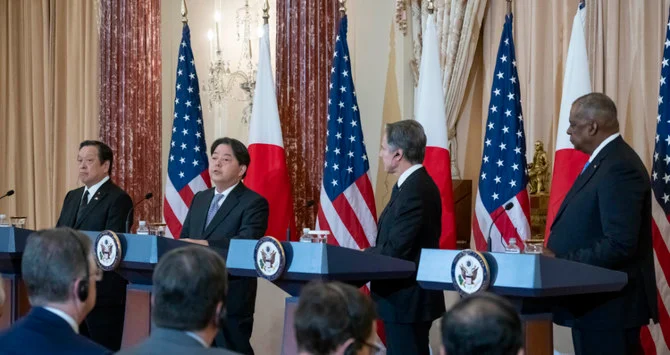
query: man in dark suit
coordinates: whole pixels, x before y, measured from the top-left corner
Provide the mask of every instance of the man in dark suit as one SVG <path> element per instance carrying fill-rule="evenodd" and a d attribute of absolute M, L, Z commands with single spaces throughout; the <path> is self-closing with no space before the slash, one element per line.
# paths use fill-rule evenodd
<path fill-rule="evenodd" d="M 554 322 L 571 327 L 576 354 L 636 354 L 642 352 L 639 337 L 640 327 L 658 319 L 651 227 L 651 189 L 649 176 L 645 167 L 636 152 L 620 137 L 616 106 L 609 97 L 598 92 L 579 97 L 572 106 L 567 133 L 575 149 L 590 155 L 590 159 L 566 196 L 552 225 L 545 255 L 561 258 L 624 272 L 628 275 L 628 283 L 621 291 L 583 296 L 568 300 L 554 312 Z"/>
<path fill-rule="evenodd" d="M 183 225 L 180 239 L 191 242 L 223 249 L 228 249 L 231 239 L 235 238 L 250 239 L 258 239 L 263 236 L 267 228 L 269 209 L 267 200 L 244 185 L 241 180 L 245 177 L 250 161 L 250 156 L 244 144 L 233 138 L 224 137 L 216 140 L 212 145 L 209 172 L 215 187 L 198 193 L 194 197 Z M 257 282 L 256 278 L 237 278 L 231 277 L 229 301 L 227 309 L 226 326 L 222 327 L 222 331 L 216 339 L 216 345 L 245 354 L 254 354 L 249 341 L 253 327 Z"/>
<path fill-rule="evenodd" d="M 113 153 L 109 146 L 101 142 L 88 140 L 81 143 L 78 155 L 79 179 L 85 186 L 69 191 L 65 198 L 57 226 L 65 226 L 80 230 L 95 231 L 111 230 L 117 232 L 125 232 L 125 221 L 132 206 L 132 201 L 128 194 L 110 180 L 113 163 Z M 125 287 L 127 283 L 122 277 L 114 272 L 105 272 L 103 280 L 98 283 L 98 291 L 97 306 L 89 315 L 81 332 L 108 348 L 116 351 L 120 349 L 123 329 L 125 306 L 126 291 Z"/>
<path fill-rule="evenodd" d="M 421 248 L 439 248 L 439 238 L 441 230 L 441 203 L 439 190 L 422 165 L 426 147 L 426 137 L 422 126 L 414 120 L 404 120 L 387 125 L 383 139 L 380 155 L 386 172 L 398 176 L 398 182 L 394 186 L 390 200 L 379 218 L 376 246 L 367 249 L 367 251 L 415 262 L 418 268 Z M 429 331 L 433 320 L 439 318 L 445 310 L 443 295 L 441 291 L 434 291 L 421 288 L 416 281 L 416 275 L 403 279 L 376 281 L 371 282 L 371 294 L 377 305 L 379 314 L 384 323 L 389 355 L 402 354 L 429 354 Z"/>
<path fill-rule="evenodd" d="M 21 265 L 23 278 L 32 308 L 28 314 L 0 335 L 0 354 L 111 354 L 109 350 L 78 334 L 80 324 L 95 305 L 96 295 L 96 281 L 102 277 L 102 273 L 93 260 L 90 240 L 84 235 L 68 227 L 36 232 L 30 235 L 26 243 Z"/>
<path fill-rule="evenodd" d="M 211 249 L 195 245 L 172 250 L 161 258 L 154 272 L 153 279 L 152 319 L 155 326 L 152 330 L 150 337 L 136 347 L 120 352 L 121 355 L 151 354 L 162 355 L 201 354 L 235 354 L 227 350 L 210 347 L 226 314 L 227 272 L 224 259 Z"/>

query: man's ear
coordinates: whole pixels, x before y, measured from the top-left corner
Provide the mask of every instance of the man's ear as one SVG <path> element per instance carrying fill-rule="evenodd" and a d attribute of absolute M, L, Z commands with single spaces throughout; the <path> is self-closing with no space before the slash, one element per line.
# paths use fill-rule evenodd
<path fill-rule="evenodd" d="M 592 121 L 587 127 L 587 132 L 590 136 L 594 136 L 597 134 L 599 127 L 598 123 L 596 120 L 592 120 Z"/>
<path fill-rule="evenodd" d="M 333 354 L 336 355 L 341 355 L 345 354 L 346 350 L 354 343 L 354 339 L 352 338 L 348 338 L 344 343 L 337 347 Z"/>
<path fill-rule="evenodd" d="M 239 175 L 240 177 L 244 176 L 244 175 L 246 172 L 248 168 L 247 165 L 241 165 L 241 170 Z"/>

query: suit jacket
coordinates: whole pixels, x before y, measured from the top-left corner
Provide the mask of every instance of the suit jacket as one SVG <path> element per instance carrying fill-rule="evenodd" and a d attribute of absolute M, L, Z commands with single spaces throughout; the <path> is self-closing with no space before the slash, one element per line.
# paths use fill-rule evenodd
<path fill-rule="evenodd" d="M 208 226 L 205 228 L 207 214 L 215 193 L 215 187 L 197 193 L 194 197 L 183 225 L 180 238 L 204 239 L 208 241 L 211 247 L 228 250 L 231 239 L 258 239 L 263 236 L 267 228 L 268 221 L 269 207 L 267 200 L 240 182 L 228 195 Z M 255 309 L 255 301 L 257 286 L 257 278 L 239 278 L 230 276 L 229 281 L 229 290 L 226 307 L 228 316 L 252 316 Z"/>
<path fill-rule="evenodd" d="M 651 215 L 651 189 L 649 176 L 643 163 L 631 147 L 620 136 L 605 146 L 577 179 L 565 198 L 553 222 L 547 247 L 556 253 L 556 257 L 624 272 L 628 274 L 628 284 L 619 292 L 606 293 L 569 297 L 556 309 L 554 319 L 556 323 L 578 328 L 601 329 L 626 329 L 648 324 L 650 319 L 658 320 L 655 275 L 652 248 Z"/>
<path fill-rule="evenodd" d="M 102 354 L 111 354 L 111 351 L 96 343 L 74 332 L 70 325 L 63 319 L 55 314 L 41 307 L 33 307 L 30 312 L 11 327 L 0 334 L 0 354 Z"/>
<path fill-rule="evenodd" d="M 138 345 L 134 347 L 121 351 L 116 354 L 121 355 L 180 355 L 184 354 L 205 355 L 233 355 L 238 354 L 228 350 L 219 348 L 206 348 L 195 339 L 190 336 L 183 331 L 165 328 L 153 327 L 150 337 Z"/>
<path fill-rule="evenodd" d="M 380 216 L 378 223 L 378 235 L 375 247 L 369 248 L 365 251 L 416 262 L 417 269 L 422 248 L 439 248 L 439 238 L 441 231 L 441 203 L 439 190 L 424 168 L 420 168 L 407 177 L 398 191 L 394 191 L 390 200 Z M 376 302 L 380 318 L 385 321 L 399 323 L 410 323 L 431 321 L 440 317 L 445 311 L 443 292 L 422 289 L 416 281 L 416 273 L 409 278 L 403 279 L 371 281 L 371 295 Z"/>
<path fill-rule="evenodd" d="M 69 191 L 66 195 L 58 222 L 57 227 L 65 226 L 80 230 L 93 231 L 110 230 L 121 233 L 125 232 L 125 223 L 127 216 L 133 205 L 132 200 L 128 194 L 109 179 L 99 188 L 91 199 L 81 218 L 77 221 L 77 216 L 85 186 Z M 125 286 L 127 282 L 119 275 L 114 272 L 105 272 L 102 281 L 97 283 L 97 293 L 96 304 L 101 306 L 116 305 L 123 305 L 125 298 Z"/>

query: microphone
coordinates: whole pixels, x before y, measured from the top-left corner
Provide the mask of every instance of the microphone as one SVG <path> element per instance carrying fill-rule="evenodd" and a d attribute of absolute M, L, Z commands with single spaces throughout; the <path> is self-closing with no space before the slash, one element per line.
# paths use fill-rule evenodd
<path fill-rule="evenodd" d="M 2 199 L 6 197 L 14 195 L 15 191 L 13 189 L 8 191 L 4 194 L 5 195 L 0 196 L 0 199 Z"/>
<path fill-rule="evenodd" d="M 504 210 L 499 213 L 498 214 L 493 220 L 489 228 L 487 236 L 488 248 L 488 252 L 492 252 L 492 243 L 491 237 L 492 227 L 494 226 L 495 222 L 500 216 L 504 214 L 504 211 L 508 211 L 514 207 L 514 203 L 513 202 L 509 202 L 503 206 Z M 502 243 L 502 233 L 501 235 L 501 245 Z"/>
<path fill-rule="evenodd" d="M 305 205 L 299 208 L 295 213 L 297 214 L 297 213 L 302 211 L 315 205 L 315 200 L 310 200 L 306 201 Z M 290 227 L 290 222 L 288 228 L 287 226 L 286 237 L 286 241 L 289 242 L 290 242 L 290 232 L 291 234 Z"/>
<path fill-rule="evenodd" d="M 136 206 L 137 206 L 143 202 L 152 198 L 153 197 L 153 193 L 149 192 L 150 193 L 145 194 L 144 198 L 132 206 L 127 215 L 126 222 L 126 233 L 130 233 L 130 229 L 132 222 L 131 218 L 133 210 L 134 210 Z"/>

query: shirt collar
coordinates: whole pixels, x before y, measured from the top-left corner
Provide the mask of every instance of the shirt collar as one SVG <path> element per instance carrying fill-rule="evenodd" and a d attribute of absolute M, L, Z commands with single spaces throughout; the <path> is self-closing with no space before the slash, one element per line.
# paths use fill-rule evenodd
<path fill-rule="evenodd" d="M 79 334 L 79 326 L 71 316 L 59 309 L 51 307 L 45 307 L 47 306 L 43 307 L 43 308 L 58 316 L 67 322 L 71 327 L 75 333 Z"/>
<path fill-rule="evenodd" d="M 228 188 L 222 192 L 218 192 L 216 188 L 215 187 L 214 193 L 215 191 L 215 195 L 222 194 L 224 195 L 224 197 L 230 194 L 230 193 L 239 183 L 239 182 L 234 185 Z"/>
<path fill-rule="evenodd" d="M 103 184 L 107 182 L 110 178 L 109 176 L 105 176 L 102 180 L 97 183 L 89 188 L 90 187 L 85 187 L 85 191 L 89 191 L 89 201 L 87 201 L 88 203 L 95 194 Z"/>
<path fill-rule="evenodd" d="M 186 331 L 185 333 L 200 343 L 203 347 L 208 348 L 210 347 L 200 336 L 195 333 L 190 331 Z"/>
<path fill-rule="evenodd" d="M 415 164 L 409 168 L 404 172 L 401 174 L 398 180 L 398 187 L 400 187 L 409 176 L 414 172 L 419 169 L 423 167 L 423 165 L 421 164 Z"/>
<path fill-rule="evenodd" d="M 613 134 L 600 143 L 600 144 L 593 152 L 590 157 L 588 162 L 591 163 L 600 151 L 608 144 L 615 139 L 620 136 L 620 133 L 616 132 L 618 133 Z"/>

